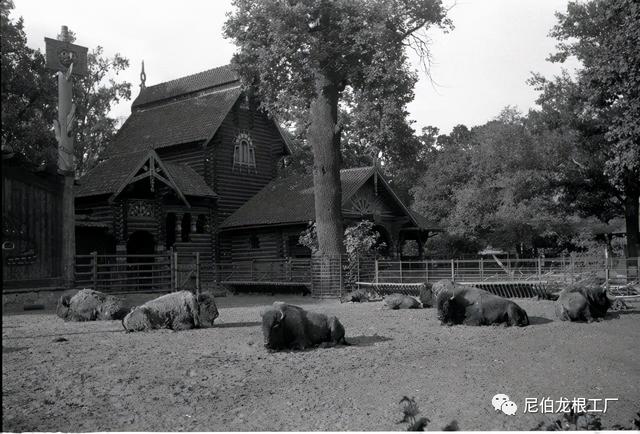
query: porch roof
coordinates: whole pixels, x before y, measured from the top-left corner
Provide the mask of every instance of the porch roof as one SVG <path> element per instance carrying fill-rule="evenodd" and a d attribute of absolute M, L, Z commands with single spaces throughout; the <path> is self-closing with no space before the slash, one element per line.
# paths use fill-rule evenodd
<path fill-rule="evenodd" d="M 305 223 L 315 220 L 315 205 L 312 175 L 298 175 L 272 181 L 224 221 L 221 226 L 222 230 L 245 227 Z M 358 168 L 344 169 L 340 172 L 342 192 L 342 205 L 347 204 L 350 199 L 376 172 L 382 185 L 390 191 L 416 227 L 423 229 L 422 224 L 416 218 L 416 213 L 408 209 L 397 197 L 377 168 L 372 166 Z M 426 221 L 423 216 L 422 220 Z"/>
<path fill-rule="evenodd" d="M 84 197 L 118 193 L 133 177 L 143 163 L 149 159 L 151 155 L 165 167 L 168 176 L 182 195 L 206 197 L 217 197 L 214 191 L 208 186 L 203 178 L 187 165 L 170 162 L 162 162 L 154 151 L 146 150 L 132 153 L 116 155 L 103 162 L 79 179 L 78 184 L 75 189 L 75 197 Z"/>

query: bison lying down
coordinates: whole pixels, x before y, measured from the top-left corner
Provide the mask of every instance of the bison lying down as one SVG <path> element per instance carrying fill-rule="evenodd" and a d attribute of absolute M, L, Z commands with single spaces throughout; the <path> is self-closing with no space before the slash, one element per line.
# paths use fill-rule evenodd
<path fill-rule="evenodd" d="M 449 282 L 439 294 L 436 301 L 439 318 L 443 324 L 451 325 L 456 324 L 473 325 L 477 326 L 504 323 L 509 326 L 513 325 L 522 326 L 529 325 L 528 314 L 514 302 L 477 288 L 458 285 Z"/>
<path fill-rule="evenodd" d="M 413 297 L 397 293 L 388 295 L 384 299 L 384 305 L 388 308 L 393 310 L 402 309 L 418 309 L 422 307 L 421 303 L 414 298 Z"/>
<path fill-rule="evenodd" d="M 83 289 L 74 294 L 72 293 L 63 294 L 58 301 L 56 312 L 58 316 L 66 321 L 83 321 L 106 320 L 116 320 L 124 318 L 128 311 L 122 299 L 96 291 L 89 289 Z"/>
<path fill-rule="evenodd" d="M 131 311 L 122 322 L 126 332 L 145 331 L 153 329 L 166 328 L 178 331 L 212 325 L 219 314 L 213 298 L 210 294 L 195 295 L 189 291 L 179 291 L 181 292 L 170 293 L 149 301 Z"/>
<path fill-rule="evenodd" d="M 275 302 L 272 307 L 262 314 L 262 324 L 265 347 L 272 350 L 291 349 L 297 349 L 301 350 L 321 344 L 331 346 L 339 344 L 348 345 L 345 339 L 345 329 L 336 317 L 307 311 L 300 307 L 280 302 Z"/>
<path fill-rule="evenodd" d="M 560 292 L 555 306 L 556 316 L 560 319 L 564 321 L 568 320 L 573 321 L 584 321 L 591 322 L 595 319 L 603 318 L 611 306 L 614 299 L 608 297 L 607 290 L 597 286 L 589 286 L 587 287 L 577 287 L 567 288 Z"/>

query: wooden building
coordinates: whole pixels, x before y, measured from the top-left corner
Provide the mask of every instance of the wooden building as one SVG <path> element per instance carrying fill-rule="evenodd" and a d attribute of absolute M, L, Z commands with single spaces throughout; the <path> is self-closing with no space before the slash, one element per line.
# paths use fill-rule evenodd
<path fill-rule="evenodd" d="M 257 109 L 257 102 L 242 92 L 238 77 L 229 65 L 148 87 L 143 87 L 132 105 L 132 113 L 121 128 L 107 151 L 107 159 L 80 179 L 76 194 L 77 253 L 84 254 L 89 252 L 127 254 L 160 253 L 172 247 L 179 252 L 200 252 L 204 263 L 211 263 L 217 258 L 217 226 L 276 176 L 277 162 L 284 156 L 290 153 L 286 139 L 275 122 Z"/>
<path fill-rule="evenodd" d="M 2 258 L 3 292 L 22 289 L 57 289 L 63 287 L 62 238 L 62 201 L 63 177 L 57 174 L 55 168 L 39 167 L 27 162 L 8 148 L 3 146 L 2 155 Z"/>
<path fill-rule="evenodd" d="M 298 244 L 300 235 L 316 217 L 312 175 L 290 177 L 273 181 L 247 202 L 221 224 L 219 234 L 222 260 L 231 262 L 260 259 L 302 258 L 311 256 L 309 249 Z M 341 170 L 342 210 L 345 226 L 367 219 L 375 223 L 374 229 L 379 233 L 386 246 L 385 256 L 398 257 L 405 241 L 414 240 L 422 257 L 424 242 L 438 229 L 416 213 L 407 208 L 394 192 L 376 166 Z"/>
<path fill-rule="evenodd" d="M 216 263 L 254 258 L 274 259 L 305 256 L 309 253 L 297 243 L 298 235 L 314 217 L 312 181 L 310 177 L 276 179 L 278 162 L 290 152 L 288 139 L 277 123 L 258 109 L 258 101 L 243 93 L 238 77 L 230 66 L 224 66 L 142 89 L 132 106 L 132 114 L 125 122 L 107 151 L 107 159 L 80 179 L 76 194 L 77 253 L 85 254 L 95 251 L 99 253 L 135 254 L 159 253 L 171 248 L 179 252 L 200 252 L 204 267 L 213 267 Z M 346 220 L 370 218 L 377 222 L 393 253 L 404 236 L 425 241 L 430 229 L 399 200 L 377 169 L 370 167 L 342 171 L 343 210 Z"/>

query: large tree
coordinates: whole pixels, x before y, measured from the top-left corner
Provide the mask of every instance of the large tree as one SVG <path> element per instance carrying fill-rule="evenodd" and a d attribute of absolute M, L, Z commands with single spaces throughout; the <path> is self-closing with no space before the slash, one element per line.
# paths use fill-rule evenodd
<path fill-rule="evenodd" d="M 55 149 L 56 143 L 52 128 L 53 122 L 56 115 L 56 83 L 51 77 L 51 73 L 45 69 L 45 62 L 43 54 L 28 47 L 22 17 L 14 22 L 9 16 L 14 4 L 9 0 L 0 0 L 0 23 L 1 75 L 2 130 L 1 135 L 2 147 L 9 146 L 14 150 L 20 152 L 30 161 L 39 162 L 56 156 Z M 51 156 L 46 155 L 52 150 Z"/>
<path fill-rule="evenodd" d="M 584 213 L 592 212 L 606 222 L 611 216 L 611 210 L 621 209 L 625 215 L 628 257 L 639 256 L 640 242 L 639 224 L 640 178 L 640 49 L 640 6 L 636 0 L 594 0 L 587 2 L 569 2 L 566 13 L 557 13 L 558 23 L 550 34 L 559 40 L 558 52 L 549 59 L 555 62 L 563 62 L 572 55 L 581 62 L 581 67 L 572 78 L 568 73 L 549 81 L 537 75 L 533 80 L 543 92 L 539 101 L 553 128 L 570 130 L 567 158 L 564 162 L 577 176 L 573 178 L 582 180 L 576 184 L 586 187 L 581 189 L 568 185 L 566 199 Z"/>
<path fill-rule="evenodd" d="M 429 26 L 450 27 L 440 0 L 235 0 L 235 9 L 226 22 L 225 35 L 234 40 L 240 51 L 233 57 L 247 83 L 255 86 L 264 106 L 271 114 L 290 119 L 297 114 L 308 112 L 309 123 L 306 136 L 313 153 L 313 166 L 315 209 L 320 255 L 331 256 L 341 254 L 343 233 L 341 211 L 340 157 L 341 129 L 338 117 L 339 107 L 346 92 L 353 96 L 348 99 L 365 109 L 381 128 L 403 113 L 405 104 L 413 98 L 412 88 L 418 77 L 408 66 L 407 49 L 412 47 L 426 60 L 429 54 L 425 32 Z"/>
<path fill-rule="evenodd" d="M 9 17 L 13 4 L 10 0 L 0 0 L 2 8 L 1 16 L 2 92 L 2 145 L 8 145 L 31 161 L 37 164 L 45 161 L 55 165 L 57 155 L 55 151 L 56 143 L 53 131 L 53 121 L 56 117 L 57 89 L 55 74 L 45 68 L 44 57 L 41 52 L 28 47 L 22 17 L 15 21 Z M 88 75 L 80 78 L 74 77 L 74 101 L 77 107 L 76 113 L 77 121 L 74 131 L 75 137 L 74 149 L 76 160 L 76 174 L 81 175 L 97 164 L 103 151 L 117 130 L 117 120 L 109 116 L 110 109 L 122 99 L 130 99 L 130 83 L 117 81 L 117 74 L 129 66 L 129 61 L 117 53 L 112 57 L 104 56 L 102 47 L 98 46 L 88 54 Z"/>

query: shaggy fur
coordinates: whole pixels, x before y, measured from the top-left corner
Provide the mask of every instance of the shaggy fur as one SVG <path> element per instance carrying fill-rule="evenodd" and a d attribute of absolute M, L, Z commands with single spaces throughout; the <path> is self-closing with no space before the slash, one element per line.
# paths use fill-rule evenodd
<path fill-rule="evenodd" d="M 280 302 L 275 302 L 272 307 L 262 314 L 262 325 L 265 347 L 274 350 L 290 349 L 301 350 L 321 344 L 328 346 L 333 346 L 339 344 L 348 345 L 345 339 L 345 331 L 343 326 L 335 316 L 329 316 L 319 313 L 306 311 L 300 307 Z"/>
<path fill-rule="evenodd" d="M 504 323 L 508 326 L 525 326 L 530 324 L 527 313 L 514 302 L 477 288 L 452 284 L 445 290 L 439 293 L 436 301 L 439 318 L 443 324 L 451 325 L 460 324 L 478 326 Z"/>
<path fill-rule="evenodd" d="M 587 287 L 573 287 L 567 288 L 561 291 L 555 305 L 556 316 L 563 321 L 583 321 L 590 322 L 604 317 L 612 304 L 612 300 L 608 296 L 606 290 L 597 286 L 589 286 Z"/>
<path fill-rule="evenodd" d="M 179 291 L 181 292 L 170 293 L 149 301 L 131 311 L 123 320 L 123 326 L 127 332 L 144 331 L 163 328 L 171 329 L 176 331 L 208 326 L 212 325 L 219 314 L 213 297 L 208 294 L 195 295 L 189 291 Z"/>
<path fill-rule="evenodd" d="M 361 289 L 357 289 L 357 290 L 352 291 L 347 294 L 343 297 L 342 296 L 341 301 L 342 303 L 349 302 L 367 302 L 369 301 L 369 297 L 366 291 L 365 291 Z"/>
<path fill-rule="evenodd" d="M 384 299 L 384 305 L 389 309 L 395 310 L 400 309 L 418 309 L 423 306 L 413 297 L 397 293 L 388 295 Z"/>
<path fill-rule="evenodd" d="M 59 298 L 56 311 L 57 315 L 66 321 L 84 321 L 107 320 L 115 320 L 122 319 L 127 314 L 128 310 L 125 306 L 124 301 L 120 298 L 89 289 L 84 289 L 76 292 L 68 292 L 64 294 Z"/>
<path fill-rule="evenodd" d="M 419 295 L 419 299 L 422 304 L 423 308 L 429 308 L 434 306 L 435 302 L 435 297 L 433 291 L 433 285 L 425 282 L 420 289 Z"/>

